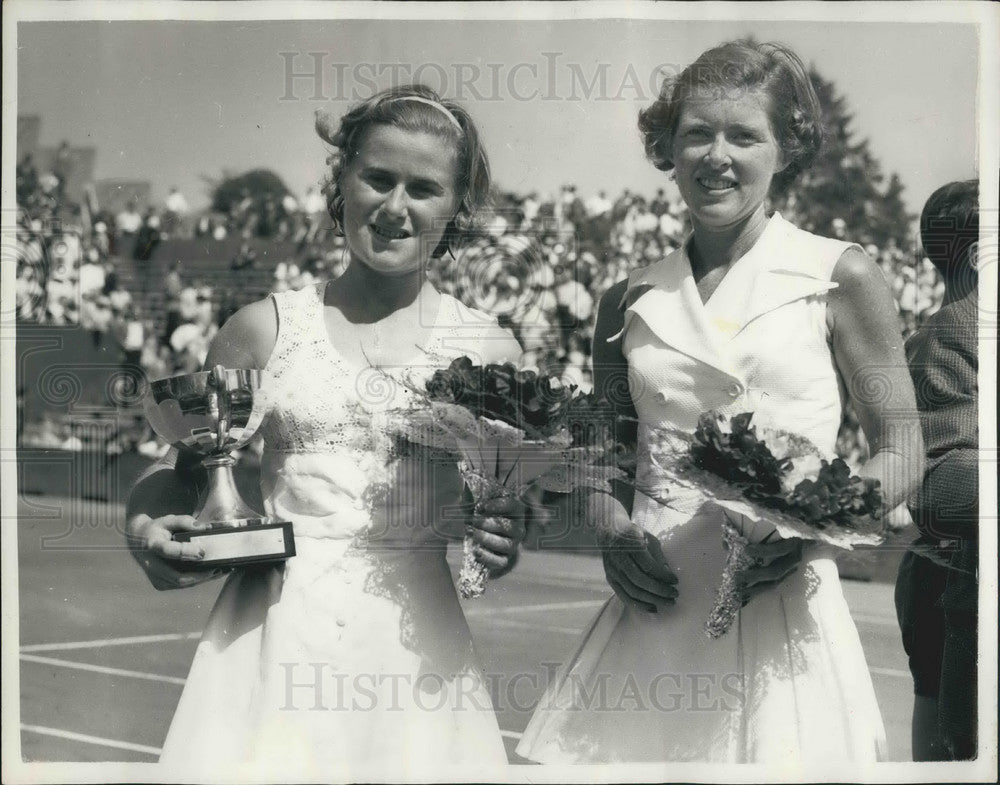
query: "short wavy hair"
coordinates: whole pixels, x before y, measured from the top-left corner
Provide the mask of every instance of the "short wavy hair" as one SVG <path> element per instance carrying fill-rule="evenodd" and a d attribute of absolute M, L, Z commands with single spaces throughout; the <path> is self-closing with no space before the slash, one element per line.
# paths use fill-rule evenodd
<path fill-rule="evenodd" d="M 638 125 L 643 137 L 646 154 L 657 169 L 667 171 L 673 168 L 672 151 L 674 137 L 684 103 L 696 91 L 712 90 L 717 94 L 734 91 L 761 91 L 769 97 L 769 112 L 772 129 L 785 156 L 786 167 L 775 176 L 775 184 L 788 184 L 813 163 L 822 145 L 823 131 L 821 110 L 815 90 L 801 61 L 793 51 L 780 44 L 738 39 L 707 50 L 678 75 L 664 80 L 658 97 L 652 105 L 640 112 Z"/>
<path fill-rule="evenodd" d="M 489 161 L 475 124 L 470 115 L 457 103 L 441 99 L 435 91 L 423 85 L 416 84 L 396 87 L 381 91 L 353 108 L 336 124 L 321 112 L 317 112 L 316 130 L 322 139 L 334 148 L 327 160 L 330 170 L 322 186 L 329 213 L 338 232 L 343 233 L 344 199 L 340 186 L 340 179 L 346 166 L 359 152 L 370 130 L 377 126 L 386 126 L 435 135 L 456 147 L 457 178 L 456 187 L 460 202 L 457 213 L 447 224 L 442 239 L 430 256 L 438 257 L 449 251 L 452 255 L 470 238 L 477 234 L 491 208 L 491 174 Z M 444 113 L 424 101 L 436 102 L 455 118 L 458 128 Z M 408 97 L 420 98 L 412 101 L 398 100 Z"/>

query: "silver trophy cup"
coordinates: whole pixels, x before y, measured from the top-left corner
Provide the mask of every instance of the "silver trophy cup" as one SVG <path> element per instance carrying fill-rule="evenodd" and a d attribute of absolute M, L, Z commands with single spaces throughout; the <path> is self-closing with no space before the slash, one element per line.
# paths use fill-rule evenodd
<path fill-rule="evenodd" d="M 178 450 L 197 453 L 208 474 L 208 483 L 194 517 L 208 527 L 204 531 L 177 533 L 173 539 L 198 543 L 204 549 L 205 557 L 193 565 L 197 569 L 241 566 L 279 562 L 296 555 L 291 522 L 273 520 L 253 510 L 241 497 L 236 487 L 233 471 L 235 460 L 231 453 L 249 443 L 263 420 L 266 404 L 261 394 L 263 371 L 244 369 L 227 369 L 220 365 L 210 371 L 173 376 L 152 382 L 144 401 L 147 419 L 158 434 Z"/>

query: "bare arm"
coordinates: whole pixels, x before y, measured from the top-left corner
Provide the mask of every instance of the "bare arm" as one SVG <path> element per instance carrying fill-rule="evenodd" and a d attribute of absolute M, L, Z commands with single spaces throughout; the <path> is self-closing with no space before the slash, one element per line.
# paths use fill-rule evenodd
<path fill-rule="evenodd" d="M 239 368 L 264 369 L 275 346 L 277 335 L 277 317 L 274 304 L 270 299 L 264 299 L 250 304 L 236 312 L 222 327 L 213 339 L 205 363 L 205 368 L 211 368 L 218 364 L 231 368 Z"/>
<path fill-rule="evenodd" d="M 192 455 L 171 450 L 169 455 L 142 474 L 131 490 L 126 502 L 126 541 L 132 553 L 157 589 L 183 588 L 216 577 L 219 573 L 194 573 L 177 570 L 174 561 L 198 561 L 202 555 L 198 544 L 177 542 L 172 539 L 172 532 L 194 530 L 197 524 L 191 514 L 196 508 L 201 484 L 205 478 Z M 209 349 L 206 368 L 219 364 L 232 368 L 263 368 L 274 346 L 277 323 L 273 305 L 267 301 L 259 301 L 242 309 L 221 328 Z"/>
<path fill-rule="evenodd" d="M 836 365 L 847 386 L 848 392 L 871 450 L 871 457 L 860 470 L 860 476 L 880 480 L 885 513 L 903 503 L 918 486 L 923 472 L 924 450 L 914 392 L 903 349 L 903 340 L 889 290 L 879 269 L 859 249 L 848 249 L 837 263 L 832 279 L 839 286 L 830 293 L 828 316 Z"/>

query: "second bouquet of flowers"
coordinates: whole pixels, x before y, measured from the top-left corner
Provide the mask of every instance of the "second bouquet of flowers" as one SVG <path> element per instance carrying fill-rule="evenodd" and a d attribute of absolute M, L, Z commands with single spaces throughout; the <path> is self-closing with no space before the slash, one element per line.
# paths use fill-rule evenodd
<path fill-rule="evenodd" d="M 613 461 L 606 460 L 614 447 L 610 409 L 589 394 L 582 394 L 572 385 L 563 385 L 558 378 L 516 368 L 512 363 L 477 365 L 465 356 L 454 359 L 448 368 L 437 370 L 423 386 L 411 385 L 419 401 L 397 419 L 399 434 L 415 443 L 452 449 L 456 454 L 462 475 L 476 502 L 504 496 L 520 497 L 532 484 L 565 494 L 583 486 L 601 486 L 620 474 Z M 472 540 L 465 537 L 463 562 L 458 587 L 463 598 L 478 597 L 484 592 L 488 569 L 475 557 Z"/>
<path fill-rule="evenodd" d="M 854 475 L 842 459 L 825 460 L 818 448 L 805 437 L 785 431 L 753 426 L 751 412 L 728 417 L 711 411 L 702 415 L 693 434 L 667 433 L 658 443 L 662 449 L 654 456 L 675 484 L 695 487 L 705 499 L 717 503 L 725 512 L 722 536 L 728 554 L 714 609 L 706 623 L 706 633 L 715 638 L 725 634 L 745 601 L 739 575 L 754 564 L 746 550 L 755 535 L 756 523 L 769 530 L 763 542 L 775 536 L 822 542 L 847 551 L 859 545 L 878 545 L 884 538 L 885 528 L 881 519 L 882 497 L 878 481 Z"/>

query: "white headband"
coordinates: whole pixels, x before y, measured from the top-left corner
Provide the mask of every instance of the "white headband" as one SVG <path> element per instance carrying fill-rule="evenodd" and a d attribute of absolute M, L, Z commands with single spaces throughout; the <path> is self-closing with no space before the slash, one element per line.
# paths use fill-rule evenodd
<path fill-rule="evenodd" d="M 391 103 L 399 101 L 410 101 L 419 102 L 432 107 L 445 115 L 460 133 L 464 133 L 463 128 L 451 111 L 446 108 L 443 104 L 433 100 L 418 96 L 402 96 L 389 99 L 385 103 Z"/>

